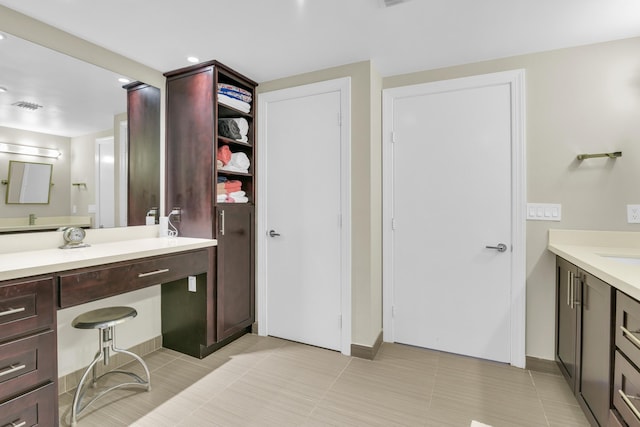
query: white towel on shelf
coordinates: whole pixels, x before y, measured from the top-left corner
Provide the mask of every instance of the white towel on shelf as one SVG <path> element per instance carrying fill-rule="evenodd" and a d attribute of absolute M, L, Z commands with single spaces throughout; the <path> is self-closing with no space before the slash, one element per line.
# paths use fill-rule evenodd
<path fill-rule="evenodd" d="M 244 191 L 236 191 L 238 192 L 233 192 L 228 194 L 229 197 L 235 198 L 240 197 L 244 197 L 246 196 L 246 192 Z"/>
<path fill-rule="evenodd" d="M 227 200 L 228 202 L 237 203 L 248 203 L 248 198 L 246 197 L 228 197 Z"/>
<path fill-rule="evenodd" d="M 248 173 L 250 165 L 250 161 L 248 157 L 245 153 L 241 152 L 235 152 L 237 153 L 232 153 L 231 158 L 228 164 L 218 169 L 221 170 L 230 171 L 244 173 Z"/>
<path fill-rule="evenodd" d="M 248 121 L 244 118 L 234 118 L 233 120 L 237 123 L 242 137 L 239 141 L 244 142 L 248 142 L 248 137 L 249 125 Z"/>
<path fill-rule="evenodd" d="M 235 152 L 237 153 L 232 153 L 231 158 L 229 164 L 233 166 L 241 169 L 245 169 L 247 172 L 249 168 L 251 163 L 248 157 L 245 153 L 241 152 Z"/>
<path fill-rule="evenodd" d="M 251 112 L 251 106 L 249 103 L 235 99 L 220 93 L 218 93 L 218 101 L 223 104 L 241 111 L 247 113 Z"/>

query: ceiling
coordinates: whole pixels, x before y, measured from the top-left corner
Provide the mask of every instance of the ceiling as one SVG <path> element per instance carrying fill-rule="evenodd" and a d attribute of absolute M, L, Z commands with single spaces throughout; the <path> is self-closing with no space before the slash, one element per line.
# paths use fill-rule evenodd
<path fill-rule="evenodd" d="M 384 0 L 170 0 L 113 0 L 98 2 L 82 0 L 0 0 L 0 4 L 32 17 L 163 72 L 187 66 L 186 56 L 196 56 L 202 61 L 217 59 L 255 80 L 262 82 L 324 68 L 370 59 L 382 77 L 522 54 L 625 38 L 640 36 L 640 0 L 406 0 L 394 6 L 384 7 Z"/>
<path fill-rule="evenodd" d="M 7 34 L 5 39 L 0 40 L 0 86 L 6 88 L 8 92 L 0 93 L 0 125 L 6 127 L 27 130 L 61 136 L 74 137 L 96 133 L 113 127 L 114 115 L 126 112 L 126 91 L 118 80 L 120 76 L 112 72 Z M 42 106 L 35 110 L 15 107 L 14 103 L 23 102 Z"/>

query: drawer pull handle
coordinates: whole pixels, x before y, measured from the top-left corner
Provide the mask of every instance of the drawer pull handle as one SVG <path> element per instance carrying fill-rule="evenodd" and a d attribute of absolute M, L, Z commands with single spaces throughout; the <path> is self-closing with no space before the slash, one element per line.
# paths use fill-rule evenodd
<path fill-rule="evenodd" d="M 165 273 L 169 271 L 169 269 L 161 269 L 157 270 L 145 273 L 140 273 L 138 274 L 138 278 L 140 278 L 154 275 L 159 274 Z"/>
<path fill-rule="evenodd" d="M 22 364 L 20 365 L 12 365 L 8 368 L 2 371 L 0 371 L 0 377 L 6 375 L 19 371 L 26 368 L 26 365 Z"/>
<path fill-rule="evenodd" d="M 631 399 L 637 399 L 639 398 L 627 396 L 622 389 L 619 389 L 618 392 L 625 403 L 634 414 L 637 419 L 640 420 L 640 413 L 633 403 L 632 404 Z"/>
<path fill-rule="evenodd" d="M 23 427 L 26 425 L 26 421 L 24 421 L 18 424 L 16 423 L 20 420 L 15 420 L 17 421 L 14 421 L 4 425 L 3 427 Z"/>
<path fill-rule="evenodd" d="M 623 336 L 627 335 L 634 345 L 640 349 L 640 339 L 639 339 L 630 331 L 623 326 L 621 324 L 620 328 L 623 332 Z"/>
<path fill-rule="evenodd" d="M 7 310 L 0 312 L 0 316 L 4 316 L 13 314 L 25 311 L 26 309 L 25 307 L 22 307 L 18 308 L 10 308 Z"/>

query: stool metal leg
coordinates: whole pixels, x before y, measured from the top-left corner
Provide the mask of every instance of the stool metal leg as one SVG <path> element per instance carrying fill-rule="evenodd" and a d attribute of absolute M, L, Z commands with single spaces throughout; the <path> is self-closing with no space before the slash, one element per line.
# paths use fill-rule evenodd
<path fill-rule="evenodd" d="M 107 393 L 118 388 L 127 386 L 142 387 L 149 391 L 151 390 L 150 375 L 147 365 L 141 357 L 134 353 L 127 350 L 117 348 L 115 345 L 115 327 L 111 326 L 99 331 L 100 350 L 96 354 L 93 360 L 83 374 L 77 387 L 75 392 L 71 410 L 71 427 L 77 427 L 77 419 L 83 411 L 89 407 L 94 402 Z M 146 375 L 146 381 L 136 374 L 132 372 L 117 370 L 113 370 L 106 372 L 98 377 L 96 377 L 96 366 L 98 362 L 102 360 L 105 366 L 108 365 L 110 359 L 109 354 L 110 350 L 116 353 L 123 353 L 132 357 L 142 365 Z M 133 378 L 134 382 L 121 383 L 108 388 L 100 392 L 83 405 L 81 405 L 82 399 L 86 391 L 85 382 L 90 372 L 92 373 L 92 380 L 91 385 L 95 388 L 97 385 L 97 381 L 107 375 L 116 373 L 125 374 Z"/>

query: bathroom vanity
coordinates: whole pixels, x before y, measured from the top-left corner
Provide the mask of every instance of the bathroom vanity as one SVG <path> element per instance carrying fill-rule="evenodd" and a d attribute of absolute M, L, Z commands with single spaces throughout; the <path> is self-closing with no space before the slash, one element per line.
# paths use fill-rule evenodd
<path fill-rule="evenodd" d="M 556 361 L 591 424 L 597 426 L 640 426 L 640 303 L 640 233 L 561 230 L 550 230 L 548 249 L 556 255 Z"/>
<path fill-rule="evenodd" d="M 159 284 L 163 286 L 181 286 L 191 277 L 198 277 L 192 290 L 185 287 L 185 291 L 196 295 L 203 310 L 195 314 L 186 312 L 185 307 L 179 304 L 166 304 L 172 309 L 163 310 L 163 330 L 185 333 L 187 328 L 200 331 L 196 345 L 208 348 L 216 345 L 215 262 L 216 241 L 208 239 L 144 237 L 113 241 L 92 241 L 88 235 L 89 247 L 65 250 L 57 248 L 62 244 L 61 233 L 42 233 L 41 249 L 32 249 L 0 254 L 0 425 L 57 425 L 58 416 L 57 355 L 56 339 L 57 333 L 56 310 Z M 189 318 L 191 322 L 171 323 L 172 318 Z M 157 232 L 157 227 L 146 227 L 153 232 Z"/>

